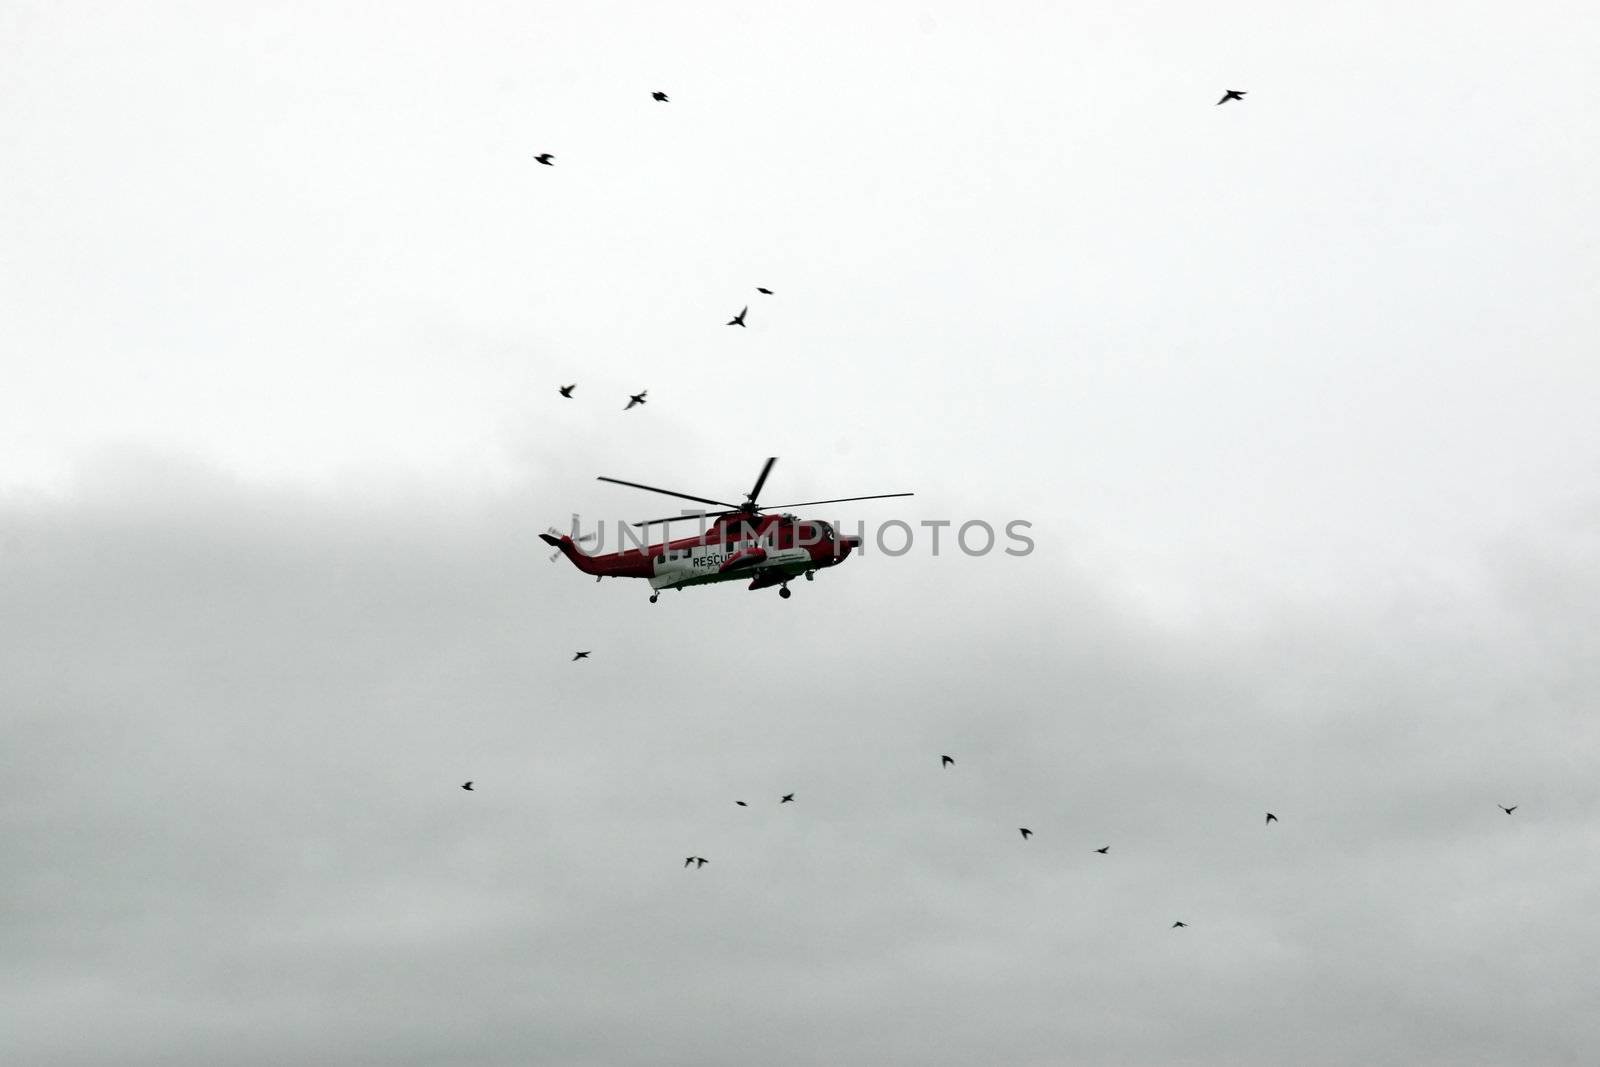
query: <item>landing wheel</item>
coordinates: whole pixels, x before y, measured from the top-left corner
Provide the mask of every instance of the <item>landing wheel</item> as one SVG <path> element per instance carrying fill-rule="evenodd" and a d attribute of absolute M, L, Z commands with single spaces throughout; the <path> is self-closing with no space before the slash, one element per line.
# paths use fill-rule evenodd
<path fill-rule="evenodd" d="M 649 598 L 649 602 L 653 604 L 657 602 L 659 597 L 659 593 L 653 593 Z"/>
<path fill-rule="evenodd" d="M 785 586 L 780 587 L 779 594 L 781 598 L 788 599 L 792 594 L 790 590 Z"/>

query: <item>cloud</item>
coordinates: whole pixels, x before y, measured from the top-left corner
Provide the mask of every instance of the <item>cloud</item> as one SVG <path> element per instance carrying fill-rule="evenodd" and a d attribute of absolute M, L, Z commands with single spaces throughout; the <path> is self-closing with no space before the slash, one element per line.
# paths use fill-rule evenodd
<path fill-rule="evenodd" d="M 950 1062 L 1192 1062 L 1570 1062 L 1599 1036 L 1580 1004 L 1597 941 L 1585 912 L 1595 884 L 1593 667 L 1580 639 L 1597 617 L 1592 524 L 1556 525 L 1488 547 L 1476 587 L 1263 608 L 1207 628 L 1156 624 L 1049 553 L 1023 560 L 910 559 L 826 573 L 789 602 L 731 587 L 694 590 L 649 607 L 641 592 L 546 563 L 530 497 L 392 484 L 359 494 L 259 488 L 191 464 L 146 456 L 100 466 L 65 496 L 5 503 L 0 607 L 7 986 L 18 1062 Z"/>

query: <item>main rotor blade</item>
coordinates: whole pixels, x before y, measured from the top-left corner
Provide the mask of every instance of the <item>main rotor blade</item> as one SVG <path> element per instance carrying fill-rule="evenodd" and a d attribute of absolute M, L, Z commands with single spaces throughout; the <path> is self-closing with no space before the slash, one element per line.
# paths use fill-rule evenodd
<path fill-rule="evenodd" d="M 914 496 L 914 493 L 883 494 L 786 504 L 761 508 L 757 515 L 750 518 L 752 522 L 781 509 L 815 506 L 824 504 Z M 731 515 L 749 514 L 742 508 L 734 508 L 729 510 L 718 512 L 703 512 L 632 523 L 633 527 L 641 527 L 688 519 L 712 520 Z"/>
<path fill-rule="evenodd" d="M 766 462 L 753 488 L 747 496 L 747 501 L 753 504 L 758 498 L 762 488 L 776 461 L 776 457 L 770 457 Z"/>
<path fill-rule="evenodd" d="M 714 500 L 627 481 L 600 476 L 597 480 L 641 489 L 696 502 L 715 505 L 722 508 L 733 509 L 737 510 L 737 506 L 724 501 Z"/>
<path fill-rule="evenodd" d="M 832 503 L 914 496 L 914 493 L 881 494 L 848 498 L 837 498 L 830 500 L 823 500 L 768 506 L 761 508 L 765 512 L 769 512 L 789 508 L 806 507 Z"/>
<path fill-rule="evenodd" d="M 670 523 L 668 522 L 698 519 L 703 521 L 714 519 L 722 516 L 742 513 L 738 510 L 711 513 L 700 513 L 682 514 L 670 517 L 631 523 L 630 525 L 637 528 L 641 528 L 652 525 Z"/>

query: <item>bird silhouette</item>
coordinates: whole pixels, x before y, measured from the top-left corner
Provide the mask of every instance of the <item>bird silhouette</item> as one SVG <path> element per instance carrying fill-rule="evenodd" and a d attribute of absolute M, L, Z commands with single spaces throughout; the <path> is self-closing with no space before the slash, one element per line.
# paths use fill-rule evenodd
<path fill-rule="evenodd" d="M 637 405 L 642 405 L 646 403 L 645 397 L 648 391 L 642 391 L 641 393 L 630 395 L 630 400 L 624 409 L 626 411 Z"/>
<path fill-rule="evenodd" d="M 1269 812 L 1270 813 L 1266 813 L 1265 824 L 1269 825 L 1274 822 L 1278 821 L 1278 817 L 1274 814 Z"/>
<path fill-rule="evenodd" d="M 737 806 L 745 807 L 749 806 L 744 801 L 740 800 L 735 802 Z"/>
<path fill-rule="evenodd" d="M 588 658 L 591 653 L 590 651 L 577 651 L 573 657 L 573 661 Z"/>
<path fill-rule="evenodd" d="M 744 319 L 749 307 L 745 306 L 738 315 L 725 324 L 730 326 L 735 325 L 742 327 L 746 326 Z"/>
<path fill-rule="evenodd" d="M 468 791 L 473 791 L 473 781 L 469 780 L 463 784 L 461 788 Z"/>
<path fill-rule="evenodd" d="M 695 857 L 696 869 L 704 866 L 709 861 L 702 857 Z"/>
<path fill-rule="evenodd" d="M 1188 924 L 1181 921 L 1174 921 L 1172 928 L 1183 928 L 1188 926 Z"/>
<path fill-rule="evenodd" d="M 757 287 L 757 291 L 762 294 L 767 295 L 773 295 L 773 291 L 767 288 L 761 287 Z"/>
<path fill-rule="evenodd" d="M 549 153 L 543 153 L 534 157 L 537 162 L 547 166 L 553 166 L 553 155 Z"/>
<path fill-rule="evenodd" d="M 1515 811 L 1518 806 L 1514 805 L 1510 807 L 1508 807 L 1497 805 L 1503 811 L 1508 815 Z"/>
<path fill-rule="evenodd" d="M 653 91 L 651 95 L 654 100 L 661 102 L 669 102 L 667 94 L 659 91 Z"/>
<path fill-rule="evenodd" d="M 954 764 L 953 758 L 947 755 L 941 755 L 941 766 L 949 766 Z"/>
<path fill-rule="evenodd" d="M 1226 90 L 1224 96 L 1216 103 L 1220 105 L 1231 100 L 1237 100 L 1241 101 L 1246 91 Z"/>
<path fill-rule="evenodd" d="M 1024 840 L 1029 839 L 1032 835 L 1032 830 L 1025 828 L 1019 828 L 1019 831 Z"/>
<path fill-rule="evenodd" d="M 560 396 L 567 398 L 571 398 L 576 385 L 574 384 L 559 387 Z"/>
<path fill-rule="evenodd" d="M 684 867 L 687 868 L 694 863 L 695 857 L 691 856 L 686 858 L 684 863 Z"/>
<path fill-rule="evenodd" d="M 1108 854 L 1109 846 L 1107 846 L 1093 850 L 1097 853 L 1102 854 Z"/>
<path fill-rule="evenodd" d="M 782 796 L 780 800 L 780 804 L 785 803 L 793 802 L 795 798 L 795 794 L 791 793 Z"/>

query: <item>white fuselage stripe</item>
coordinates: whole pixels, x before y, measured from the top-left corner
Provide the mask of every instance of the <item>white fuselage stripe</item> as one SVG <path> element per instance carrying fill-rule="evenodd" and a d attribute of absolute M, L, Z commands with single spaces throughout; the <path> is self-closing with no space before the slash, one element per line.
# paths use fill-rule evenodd
<path fill-rule="evenodd" d="M 724 545 L 698 545 L 665 551 L 666 559 L 654 562 L 650 586 L 656 589 L 703 584 L 747 578 L 780 569 L 790 574 L 799 574 L 815 566 L 809 551 L 801 546 L 775 550 L 768 539 L 740 542 L 731 553 Z M 730 556 L 757 546 L 767 550 L 766 558 L 759 563 L 737 567 L 726 572 L 719 570 Z"/>

